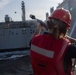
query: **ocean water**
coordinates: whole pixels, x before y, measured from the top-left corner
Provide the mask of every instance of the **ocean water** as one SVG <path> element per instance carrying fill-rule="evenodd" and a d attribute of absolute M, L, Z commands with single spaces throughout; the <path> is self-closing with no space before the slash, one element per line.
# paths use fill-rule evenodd
<path fill-rule="evenodd" d="M 25 51 L 16 51 L 10 52 L 0 53 L 0 75 L 29 75 L 33 74 L 33 72 L 30 60 L 29 51 L 29 50 Z"/>
<path fill-rule="evenodd" d="M 29 55 L 29 51 L 31 50 L 24 50 L 22 51 L 18 50 L 20 51 L 16 51 L 6 52 L 1 52 L 0 55 L 0 60 L 5 60 L 10 59 L 14 59 L 25 56 Z"/>
<path fill-rule="evenodd" d="M 29 75 L 33 74 L 33 72 L 30 60 L 30 54 L 29 56 L 30 50 L 26 50 L 24 51 L 19 51 L 5 52 L 1 52 L 0 55 L 0 75 Z M 74 75 L 76 75 L 76 68 L 74 72 L 73 70 Z M 76 67 L 76 66 L 75 65 L 75 67 Z"/>

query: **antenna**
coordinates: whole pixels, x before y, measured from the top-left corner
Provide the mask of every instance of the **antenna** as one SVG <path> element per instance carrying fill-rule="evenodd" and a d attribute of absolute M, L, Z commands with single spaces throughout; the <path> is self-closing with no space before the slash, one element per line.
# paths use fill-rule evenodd
<path fill-rule="evenodd" d="M 25 21 L 25 4 L 23 0 L 22 3 L 22 21 Z"/>

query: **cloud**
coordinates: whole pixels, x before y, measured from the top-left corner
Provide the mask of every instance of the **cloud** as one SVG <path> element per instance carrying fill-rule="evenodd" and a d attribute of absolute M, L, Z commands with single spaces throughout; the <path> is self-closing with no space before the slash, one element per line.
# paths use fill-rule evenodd
<path fill-rule="evenodd" d="M 0 0 L 0 10 L 4 7 L 9 3 L 12 1 L 10 0 Z"/>

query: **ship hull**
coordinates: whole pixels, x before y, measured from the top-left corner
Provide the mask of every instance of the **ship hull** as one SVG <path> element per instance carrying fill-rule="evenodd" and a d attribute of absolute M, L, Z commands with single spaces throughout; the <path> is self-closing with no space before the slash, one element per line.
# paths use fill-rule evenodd
<path fill-rule="evenodd" d="M 1 51 L 10 50 L 24 50 L 30 48 L 29 43 L 31 39 L 31 37 L 34 32 L 35 28 L 33 27 L 29 27 L 25 28 L 20 28 L 6 29 L 1 29 L 0 32 L 0 49 Z"/>

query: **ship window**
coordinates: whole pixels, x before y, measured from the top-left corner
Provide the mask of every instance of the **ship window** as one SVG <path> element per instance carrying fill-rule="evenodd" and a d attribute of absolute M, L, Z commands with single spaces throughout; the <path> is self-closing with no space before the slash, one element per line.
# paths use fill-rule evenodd
<path fill-rule="evenodd" d="M 30 31 L 32 31 L 31 29 Z"/>
<path fill-rule="evenodd" d="M 9 32 L 11 32 L 10 30 Z"/>
<path fill-rule="evenodd" d="M 1 35 L 2 37 L 2 34 Z"/>
<path fill-rule="evenodd" d="M 32 35 L 35 31 L 34 30 L 30 30 L 30 32 Z"/>
<path fill-rule="evenodd" d="M 33 29 L 33 34 L 35 32 Z"/>
<path fill-rule="evenodd" d="M 18 33 L 15 34 L 18 35 Z"/>
<path fill-rule="evenodd" d="M 29 32 L 32 34 L 34 32 Z"/>
<path fill-rule="evenodd" d="M 14 33 L 12 31 L 12 35 L 14 35 Z"/>
<path fill-rule="evenodd" d="M 22 30 L 22 34 L 26 34 L 26 30 Z"/>
<path fill-rule="evenodd" d="M 26 32 L 21 33 L 24 34 L 26 34 Z"/>

